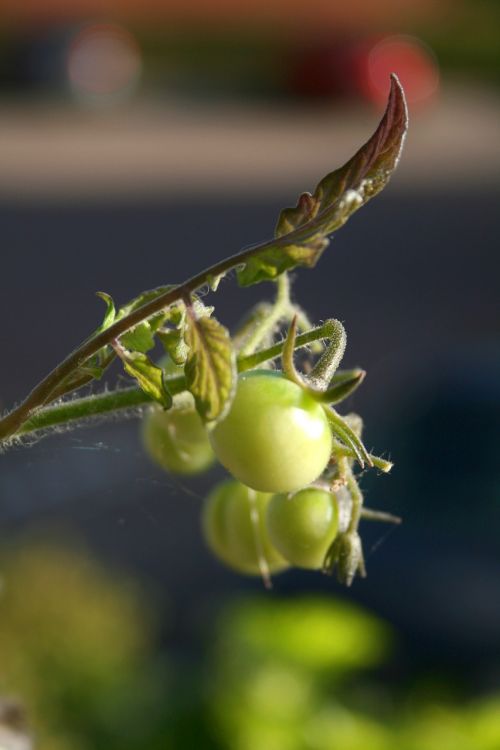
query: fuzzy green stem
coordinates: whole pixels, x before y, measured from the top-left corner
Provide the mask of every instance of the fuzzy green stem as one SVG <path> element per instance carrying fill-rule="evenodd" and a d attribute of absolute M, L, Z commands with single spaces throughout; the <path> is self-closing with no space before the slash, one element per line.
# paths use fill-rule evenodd
<path fill-rule="evenodd" d="M 306 312 L 301 308 L 298 305 L 292 304 L 290 312 L 290 317 L 296 316 L 297 322 L 297 331 L 304 332 L 312 328 L 312 324 Z M 315 354 L 321 354 L 323 350 L 323 346 L 320 341 L 316 341 L 311 347 L 311 351 Z"/>
<path fill-rule="evenodd" d="M 238 371 L 242 372 L 256 367 L 260 364 L 269 360 L 275 359 L 282 355 L 286 340 L 273 344 L 275 345 L 238 359 Z M 330 330 L 329 321 L 296 337 L 295 342 L 295 349 L 303 348 L 315 342 L 328 338 Z"/>
<path fill-rule="evenodd" d="M 99 395 L 73 399 L 54 405 L 46 407 L 37 412 L 33 417 L 26 421 L 8 442 L 15 440 L 15 438 L 54 427 L 67 425 L 100 416 L 105 416 L 116 412 L 143 406 L 153 400 L 139 388 L 132 387 L 117 390 Z"/>
<path fill-rule="evenodd" d="M 340 321 L 336 320 L 331 320 L 332 330 L 331 340 L 326 350 L 316 364 L 306 380 L 315 388 L 321 390 L 326 390 L 342 359 L 346 348 L 346 333 L 344 327 Z"/>
<path fill-rule="evenodd" d="M 275 301 L 267 316 L 261 318 L 261 319 L 254 328 L 241 351 L 242 356 L 253 354 L 260 345 L 272 336 L 275 327 L 287 314 L 291 306 L 290 299 L 290 284 L 287 272 L 277 278 L 277 293 Z"/>
<path fill-rule="evenodd" d="M 288 379 L 296 384 L 303 389 L 306 390 L 306 384 L 295 367 L 294 358 L 295 345 L 297 337 L 297 319 L 296 316 L 291 321 L 288 333 L 284 343 L 282 358 L 282 368 L 285 375 Z"/>
<path fill-rule="evenodd" d="M 314 234 L 314 226 L 307 224 L 281 237 L 273 239 L 265 243 L 251 247 L 217 263 L 192 277 L 182 284 L 169 290 L 134 310 L 128 315 L 116 321 L 106 329 L 87 339 L 58 365 L 41 381 L 36 385 L 23 402 L 0 420 L 0 441 L 16 433 L 22 425 L 26 421 L 50 399 L 51 395 L 59 389 L 63 381 L 101 349 L 141 322 L 147 319 L 176 302 L 187 297 L 210 282 L 214 277 L 221 276 L 234 269 L 245 265 L 248 260 L 265 250 L 284 247 L 305 242 L 310 235 Z"/>
<path fill-rule="evenodd" d="M 346 485 L 352 500 L 352 508 L 351 517 L 347 533 L 356 532 L 358 528 L 363 506 L 363 496 L 356 480 L 350 466 L 346 466 Z"/>
<path fill-rule="evenodd" d="M 393 467 L 393 463 L 376 455 L 369 453 L 370 458 L 373 466 L 384 473 L 389 473 Z M 336 456 L 348 457 L 356 460 L 357 456 L 353 450 L 342 444 L 338 444 L 335 448 L 335 452 Z"/>
<path fill-rule="evenodd" d="M 151 398 L 138 387 L 130 387 L 95 395 L 73 399 L 41 409 L 22 425 L 11 438 L 0 443 L 0 448 L 7 447 L 19 437 L 42 431 L 58 426 L 70 425 L 93 418 L 107 416 L 146 405 L 152 402 Z M 239 372 L 254 368 L 263 362 L 278 358 L 282 353 L 284 342 L 280 342 L 266 349 L 238 360 L 237 366 Z M 297 337 L 296 342 L 296 348 L 304 347 L 315 341 L 319 341 L 327 337 L 329 329 L 328 322 Z M 173 395 L 180 393 L 186 389 L 186 384 L 183 376 L 168 379 L 168 390 Z"/>

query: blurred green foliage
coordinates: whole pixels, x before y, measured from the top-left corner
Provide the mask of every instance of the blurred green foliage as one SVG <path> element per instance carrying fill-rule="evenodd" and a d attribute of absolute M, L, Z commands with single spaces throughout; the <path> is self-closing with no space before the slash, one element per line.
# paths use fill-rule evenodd
<path fill-rule="evenodd" d="M 500 746 L 500 694 L 465 706 L 442 701 L 440 685 L 427 682 L 425 691 L 410 701 L 407 693 L 388 685 L 374 668 L 383 666 L 389 657 L 394 637 L 388 626 L 356 607 L 333 599 L 302 597 L 285 602 L 267 597 L 233 604 L 221 617 L 211 673 L 211 704 L 222 747 L 232 750 L 371 750 L 498 750 Z"/>
<path fill-rule="evenodd" d="M 86 750 L 92 748 L 136 748 L 137 733 L 144 735 L 144 711 L 155 713 L 155 698 L 158 694 L 158 675 L 148 665 L 154 621 L 153 612 L 132 582 L 114 577 L 100 567 L 82 550 L 75 545 L 64 547 L 35 542 L 25 544 L 3 555 L 1 562 L 0 627 L 0 694 L 20 696 L 26 706 L 29 718 L 42 750 Z"/>
<path fill-rule="evenodd" d="M 112 575 L 75 544 L 65 545 L 25 542 L 5 552 L 1 561 L 0 628 L 0 696 L 19 696 L 24 703 L 40 750 L 161 750 L 202 747 L 209 750 L 493 750 L 500 748 L 500 693 L 465 703 L 456 700 L 451 679 L 448 690 L 430 677 L 402 689 L 397 680 L 388 680 L 384 673 L 397 651 L 395 635 L 387 624 L 353 605 L 330 597 L 300 597 L 284 600 L 270 594 L 235 601 L 221 611 L 214 629 L 204 626 L 208 647 L 203 657 L 170 651 L 167 670 L 158 640 L 154 608 L 134 582 Z"/>

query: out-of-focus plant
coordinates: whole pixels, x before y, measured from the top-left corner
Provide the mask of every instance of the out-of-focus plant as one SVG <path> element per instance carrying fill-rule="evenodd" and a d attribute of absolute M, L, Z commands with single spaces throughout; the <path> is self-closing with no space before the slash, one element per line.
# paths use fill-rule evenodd
<path fill-rule="evenodd" d="M 30 542 L 24 544 L 3 554 L 1 563 L 0 626 L 0 694 L 21 696 L 40 750 L 86 750 L 140 747 L 139 738 L 148 737 L 148 721 L 153 733 L 159 717 L 159 675 L 149 669 L 154 621 L 152 611 L 134 583 L 112 576 L 80 549 Z M 145 713 L 150 717 L 146 723 L 142 720 Z"/>
<path fill-rule="evenodd" d="M 500 747 L 500 695 L 462 705 L 451 702 L 445 704 L 430 688 L 419 699 L 410 701 L 404 693 L 386 685 L 373 671 L 385 664 L 390 656 L 394 637 L 388 625 L 357 607 L 327 598 L 301 597 L 288 601 L 258 599 L 244 601 L 230 607 L 220 621 L 210 676 L 210 704 L 222 747 L 229 750 L 367 750 L 495 750 Z"/>
<path fill-rule="evenodd" d="M 342 685 L 361 669 L 378 666 L 388 653 L 391 641 L 390 629 L 374 617 L 349 604 L 325 598 L 303 597 L 289 601 L 248 600 L 230 607 L 220 622 L 214 656 L 214 667 L 216 675 L 213 705 L 214 716 L 227 747 L 236 750 L 247 750 L 257 747 L 263 750 L 341 749 L 383 748 L 388 730 L 375 719 L 352 712 L 337 699 L 342 693 Z"/>
<path fill-rule="evenodd" d="M 451 698 L 443 701 L 442 692 L 426 680 L 424 689 L 401 689 L 396 683 L 387 684 L 382 671 L 392 657 L 394 634 L 386 623 L 356 606 L 329 597 L 311 596 L 283 600 L 275 597 L 242 599 L 223 608 L 213 635 L 206 623 L 207 649 L 198 659 L 169 659 L 168 680 L 163 658 L 153 652 L 155 619 L 152 608 L 130 580 L 110 574 L 78 547 L 25 542 L 22 549 L 15 547 L 1 556 L 2 588 L 0 599 L 0 694 L 5 705 L 23 705 L 30 731 L 27 735 L 24 717 L 20 729 L 27 739 L 32 732 L 37 750 L 160 750 L 201 747 L 205 750 L 460 750 L 497 750 L 500 746 L 500 693 L 462 704 Z M 11 720 L 7 728 L 15 738 Z"/>

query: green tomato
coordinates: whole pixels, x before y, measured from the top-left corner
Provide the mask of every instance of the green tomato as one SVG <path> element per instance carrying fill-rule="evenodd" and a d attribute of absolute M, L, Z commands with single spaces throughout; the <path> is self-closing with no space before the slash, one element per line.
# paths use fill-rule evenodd
<path fill-rule="evenodd" d="M 217 485 L 212 491 L 205 501 L 202 517 L 202 524 L 205 538 L 210 549 L 221 561 L 238 572 L 253 575 L 259 575 L 261 571 L 259 561 L 264 561 L 270 573 L 275 573 L 287 568 L 288 564 L 272 545 L 269 539 L 264 520 L 267 507 L 272 495 L 255 491 L 234 480 L 227 480 Z"/>
<path fill-rule="evenodd" d="M 142 434 L 142 440 L 147 452 L 153 461 L 162 468 L 172 473 L 184 475 L 196 474 L 207 469 L 213 464 L 215 457 L 209 441 L 206 429 L 194 406 L 193 400 L 189 393 L 174 397 L 174 406 L 169 410 L 165 411 L 158 406 L 153 406 L 146 414 L 143 421 Z"/>
<path fill-rule="evenodd" d="M 263 370 L 254 370 L 240 375 L 234 400 L 227 416 L 210 433 L 210 440 L 217 458 L 235 477 L 248 486 L 263 492 L 289 492 L 308 485 L 322 473 L 329 461 L 332 449 L 332 435 L 324 410 L 311 396 L 281 373 Z"/>
<path fill-rule="evenodd" d="M 294 494 L 281 494 L 273 496 L 267 508 L 266 523 L 269 536 L 276 549 L 291 563 L 299 568 L 317 569 L 321 568 L 326 554 L 337 534 L 339 525 L 338 507 L 335 496 L 324 490 L 313 488 L 306 488 Z"/>

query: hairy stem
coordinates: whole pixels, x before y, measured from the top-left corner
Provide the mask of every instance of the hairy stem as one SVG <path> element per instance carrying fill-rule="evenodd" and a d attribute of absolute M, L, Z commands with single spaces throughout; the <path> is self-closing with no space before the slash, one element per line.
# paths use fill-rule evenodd
<path fill-rule="evenodd" d="M 384 473 L 389 473 L 393 467 L 393 463 L 392 462 L 375 455 L 369 453 L 372 465 Z M 346 446 L 339 444 L 335 447 L 335 454 L 339 457 L 346 457 L 356 459 L 357 457 L 354 451 Z"/>
<path fill-rule="evenodd" d="M 282 355 L 286 339 L 267 348 L 238 359 L 238 371 L 242 372 L 246 370 L 253 369 L 260 364 L 269 360 L 275 359 Z M 303 348 L 315 342 L 323 340 L 328 338 L 330 330 L 329 320 L 323 324 L 311 330 L 296 337 L 295 342 L 295 349 Z"/>
<path fill-rule="evenodd" d="M 213 278 L 224 274 L 231 270 L 243 265 L 253 256 L 267 249 L 278 247 L 283 247 L 305 241 L 313 230 L 307 224 L 284 236 L 259 245 L 254 246 L 215 264 L 181 284 L 139 307 L 128 315 L 118 320 L 106 329 L 86 340 L 72 352 L 41 381 L 36 385 L 23 402 L 0 420 L 0 441 L 17 432 L 23 423 L 31 417 L 35 411 L 41 408 L 60 387 L 62 382 L 93 355 L 139 323 L 147 319 L 179 300 L 184 299 L 208 283 Z"/>
<path fill-rule="evenodd" d="M 326 350 L 316 364 L 307 379 L 310 384 L 317 389 L 324 390 L 327 388 L 343 357 L 346 346 L 346 332 L 341 322 L 337 320 L 332 320 L 332 333 L 331 340 Z"/>
<path fill-rule="evenodd" d="M 346 485 L 352 500 L 352 508 L 351 517 L 347 533 L 351 533 L 357 531 L 363 507 L 363 495 L 349 465 L 346 468 Z"/>
<path fill-rule="evenodd" d="M 152 402 L 151 398 L 138 387 L 132 387 L 119 389 L 102 394 L 93 395 L 69 400 L 43 408 L 23 423 L 21 427 L 8 439 L 0 442 L 0 449 L 6 447 L 18 437 L 24 436 L 58 426 L 70 425 L 96 417 L 103 417 L 127 410 L 143 406 Z M 240 372 L 253 368 L 264 362 L 278 358 L 282 352 L 284 342 L 280 342 L 272 346 L 248 356 L 239 358 L 237 365 Z M 328 322 L 297 337 L 296 342 L 296 348 L 302 348 L 313 342 L 322 340 L 328 336 L 329 327 Z M 173 395 L 180 393 L 186 389 L 186 382 L 183 376 L 168 379 L 168 390 Z"/>
<path fill-rule="evenodd" d="M 242 356 L 253 354 L 261 344 L 271 337 L 275 327 L 282 319 L 286 317 L 291 307 L 290 298 L 290 285 L 289 278 L 287 273 L 283 273 L 277 280 L 277 292 L 276 299 L 268 315 L 262 318 L 254 328 L 241 351 Z"/>

